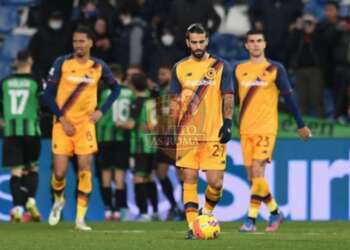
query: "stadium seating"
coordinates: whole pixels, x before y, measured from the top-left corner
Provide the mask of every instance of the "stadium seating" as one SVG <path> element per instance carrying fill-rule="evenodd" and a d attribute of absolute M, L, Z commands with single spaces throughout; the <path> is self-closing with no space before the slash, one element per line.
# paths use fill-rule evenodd
<path fill-rule="evenodd" d="M 6 36 L 0 52 L 0 59 L 5 60 L 11 60 L 15 58 L 18 51 L 26 47 L 27 47 L 28 43 L 30 39 L 30 36 L 24 35 L 13 35 L 11 34 Z"/>
<path fill-rule="evenodd" d="M 12 61 L 10 60 L 0 60 L 0 80 L 2 79 L 11 73 L 12 69 Z"/>
<path fill-rule="evenodd" d="M 13 6 L 28 6 L 33 5 L 41 1 L 39 0 L 0 0 L 0 5 Z"/>
<path fill-rule="evenodd" d="M 0 33 L 6 33 L 10 32 L 13 28 L 17 27 L 19 23 L 19 17 L 17 9 L 14 7 L 5 6 L 1 6 L 0 9 Z"/>

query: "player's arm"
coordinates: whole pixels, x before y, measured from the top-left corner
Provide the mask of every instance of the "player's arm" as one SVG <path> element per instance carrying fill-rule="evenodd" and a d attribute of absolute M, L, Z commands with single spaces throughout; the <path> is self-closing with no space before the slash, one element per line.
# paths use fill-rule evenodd
<path fill-rule="evenodd" d="M 108 66 L 102 61 L 101 60 L 102 70 L 102 79 L 103 83 L 108 85 L 107 86 L 111 89 L 111 92 L 109 96 L 105 102 L 101 105 L 102 106 L 90 115 L 90 121 L 94 123 L 96 123 L 102 116 L 105 112 L 107 112 L 119 95 L 120 93 L 120 88 L 121 88 L 119 84 L 114 77 L 113 74 Z"/>
<path fill-rule="evenodd" d="M 289 110 L 293 116 L 297 124 L 298 130 L 298 134 L 301 139 L 305 140 L 309 139 L 312 135 L 311 131 L 305 124 L 303 120 L 299 109 L 293 94 L 288 78 L 287 73 L 285 69 L 282 65 L 278 64 L 277 67 L 278 70 L 277 75 L 276 84 L 280 91 L 280 93 L 283 97 L 285 101 L 286 106 Z"/>
<path fill-rule="evenodd" d="M 57 58 L 54 63 L 49 72 L 46 88 L 45 88 L 43 97 L 46 104 L 54 114 L 59 121 L 62 116 L 63 116 L 63 112 L 59 109 L 55 100 L 58 84 L 60 80 L 61 76 L 61 68 L 63 64 L 64 60 L 64 58 L 62 57 Z"/>
<path fill-rule="evenodd" d="M 75 128 L 64 118 L 63 113 L 59 108 L 56 103 L 55 98 L 59 81 L 60 81 L 61 75 L 61 68 L 63 64 L 64 60 L 64 57 L 59 57 L 54 63 L 50 70 L 46 88 L 43 97 L 46 104 L 60 122 L 62 125 L 65 132 L 68 136 L 71 136 L 75 134 Z"/>
<path fill-rule="evenodd" d="M 220 142 L 221 143 L 227 143 L 231 138 L 231 133 L 232 123 L 234 104 L 234 87 L 232 69 L 230 65 L 226 62 L 224 62 L 223 71 L 221 79 L 220 89 L 223 97 L 223 119 L 224 121 L 222 126 L 219 132 Z"/>

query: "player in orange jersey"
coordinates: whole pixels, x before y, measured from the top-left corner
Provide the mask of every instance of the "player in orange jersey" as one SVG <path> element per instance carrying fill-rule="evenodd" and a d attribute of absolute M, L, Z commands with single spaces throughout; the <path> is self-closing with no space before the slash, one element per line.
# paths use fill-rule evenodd
<path fill-rule="evenodd" d="M 86 27 L 78 27 L 73 34 L 73 44 L 74 54 L 60 57 L 55 61 L 53 66 L 50 71 L 47 89 L 45 91 L 45 100 L 55 115 L 52 133 L 52 146 L 54 166 L 51 183 L 54 194 L 55 201 L 49 216 L 49 225 L 55 225 L 59 222 L 61 214 L 65 201 L 63 193 L 66 183 L 66 175 L 69 157 L 77 154 L 79 171 L 78 176 L 79 181 L 78 188 L 76 222 L 75 220 L 76 229 L 81 230 L 91 230 L 91 228 L 85 224 L 85 216 L 87 209 L 89 197 L 92 190 L 92 182 L 91 167 L 93 155 L 97 150 L 97 145 L 95 131 L 95 124 L 110 107 L 119 94 L 120 88 L 108 66 L 101 60 L 90 56 L 90 51 L 93 44 L 93 37 L 91 31 Z M 109 97 L 101 107 L 97 110 L 97 91 L 100 80 L 109 85 L 112 91 Z"/>
<path fill-rule="evenodd" d="M 193 239 L 192 223 L 198 214 L 198 202 L 197 183 L 199 170 L 205 171 L 208 184 L 205 194 L 206 200 L 202 212 L 210 215 L 222 196 L 224 171 L 226 164 L 226 143 L 230 140 L 233 111 L 233 96 L 234 88 L 232 80 L 232 69 L 228 63 L 209 54 L 206 50 L 208 43 L 208 33 L 201 24 L 196 23 L 189 26 L 186 35 L 186 43 L 191 52 L 190 56 L 180 61 L 174 66 L 170 86 L 170 92 L 172 96 L 170 104 L 170 111 L 176 131 L 176 166 L 181 169 L 183 180 L 183 198 L 186 216 L 189 228 L 186 238 Z"/>
<path fill-rule="evenodd" d="M 279 210 L 276 202 L 270 192 L 269 186 L 264 176 L 266 164 L 271 161 L 276 138 L 278 123 L 278 99 L 279 95 L 283 96 L 286 104 L 294 117 L 298 127 L 298 134 L 301 139 L 305 140 L 311 137 L 311 132 L 309 128 L 305 126 L 295 101 L 293 97 L 292 92 L 285 68 L 279 63 L 266 58 L 264 52 L 266 44 L 263 34 L 259 31 L 249 31 L 246 37 L 245 46 L 249 53 L 251 59 L 237 65 L 234 71 L 234 80 L 238 89 L 240 104 L 240 111 L 239 126 L 244 163 L 246 167 L 248 178 L 251 183 L 251 196 L 248 217 L 240 229 L 241 232 L 256 232 L 255 223 L 262 201 L 267 205 L 271 214 L 269 224 L 266 229 L 267 232 L 272 232 L 277 230 L 283 218 L 282 214 Z"/>

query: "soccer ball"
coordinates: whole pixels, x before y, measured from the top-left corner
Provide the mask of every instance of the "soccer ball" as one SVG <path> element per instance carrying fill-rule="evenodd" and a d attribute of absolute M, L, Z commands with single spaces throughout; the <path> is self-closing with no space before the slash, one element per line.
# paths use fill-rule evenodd
<path fill-rule="evenodd" d="M 218 220 L 212 215 L 201 215 L 197 217 L 193 223 L 192 229 L 194 234 L 196 238 L 204 240 L 208 240 L 217 238 L 219 236 L 220 232 L 220 226 Z"/>

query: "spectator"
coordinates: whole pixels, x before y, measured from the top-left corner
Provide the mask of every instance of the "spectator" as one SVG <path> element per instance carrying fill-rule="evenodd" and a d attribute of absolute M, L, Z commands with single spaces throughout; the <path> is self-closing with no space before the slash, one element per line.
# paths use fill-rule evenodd
<path fill-rule="evenodd" d="M 84 0 L 79 3 L 79 12 L 77 17 L 75 18 L 74 23 L 74 27 L 76 27 L 79 25 L 83 25 L 92 28 L 99 14 L 96 1 L 92 0 Z"/>
<path fill-rule="evenodd" d="M 311 107 L 319 118 L 324 116 L 323 94 L 324 88 L 324 81 L 322 72 L 323 58 L 322 49 L 319 35 L 316 31 L 316 20 L 314 16 L 307 13 L 303 15 L 302 19 L 298 20 L 295 29 L 291 31 L 288 40 L 287 51 L 289 68 L 295 72 L 296 80 L 296 89 L 302 114 L 307 115 Z"/>
<path fill-rule="evenodd" d="M 185 37 L 185 33 L 188 26 L 193 23 L 200 23 L 204 25 L 208 29 L 210 33 L 216 32 L 220 24 L 220 18 L 214 9 L 213 4 L 211 0 L 177 0 L 172 2 L 171 10 L 170 15 L 170 26 L 168 27 L 173 27 L 173 31 L 175 35 L 175 43 L 181 50 L 186 51 L 184 45 L 183 37 Z"/>
<path fill-rule="evenodd" d="M 49 17 L 47 24 L 39 29 L 34 35 L 31 39 L 29 43 L 29 50 L 33 58 L 34 63 L 33 66 L 33 72 L 37 77 L 46 78 L 48 72 L 54 60 L 60 55 L 67 53 L 71 47 L 70 43 L 71 39 L 71 31 L 69 27 L 65 23 L 61 11 L 53 11 Z"/>
<path fill-rule="evenodd" d="M 302 11 L 303 5 L 301 0 L 251 0 L 250 3 L 250 10 L 249 8 L 251 22 L 254 28 L 259 30 L 263 30 L 268 44 L 267 51 L 267 56 L 272 59 L 276 60 L 283 61 L 284 58 L 286 38 L 287 38 L 288 34 L 289 27 L 295 22 L 296 18 L 300 16 Z"/>
<path fill-rule="evenodd" d="M 344 118 L 348 117 L 348 84 L 350 81 L 350 74 L 348 73 L 350 69 L 350 61 L 348 57 L 350 42 L 350 30 L 349 21 L 341 18 L 339 12 L 339 3 L 336 1 L 328 1 L 324 6 L 325 19 L 321 21 L 318 27 L 323 45 L 322 49 L 325 54 L 325 62 L 324 69 L 327 86 L 331 89 L 333 95 L 335 111 L 334 109 L 334 115 L 337 120 L 343 122 Z"/>
<path fill-rule="evenodd" d="M 349 17 L 348 19 L 340 21 L 337 23 L 338 38 L 334 46 L 334 64 L 335 66 L 333 82 L 334 82 L 335 117 L 339 122 L 343 123 L 349 120 L 350 105 L 349 101 L 350 91 L 350 35 L 350 22 Z"/>
<path fill-rule="evenodd" d="M 94 47 L 92 51 L 92 55 L 96 57 L 100 58 L 109 63 L 112 59 L 112 42 L 109 36 L 108 31 L 107 20 L 101 17 L 96 20 L 96 21 L 94 25 L 94 29 L 95 39 Z"/>
<path fill-rule="evenodd" d="M 164 28 L 160 37 L 160 40 L 158 45 L 154 53 L 151 57 L 150 65 L 149 69 L 150 77 L 153 79 L 157 79 L 158 70 L 160 65 L 172 65 L 179 60 L 185 56 L 179 48 L 175 46 L 175 37 L 171 30 L 167 28 Z"/>
<path fill-rule="evenodd" d="M 135 64 L 142 65 L 143 61 L 144 45 L 147 27 L 145 22 L 136 15 L 138 10 L 138 4 L 134 1 L 125 1 L 120 4 L 120 19 L 123 26 L 119 27 L 114 31 L 113 44 L 115 51 L 114 55 L 116 60 L 121 64 L 124 70 L 131 64 Z"/>

